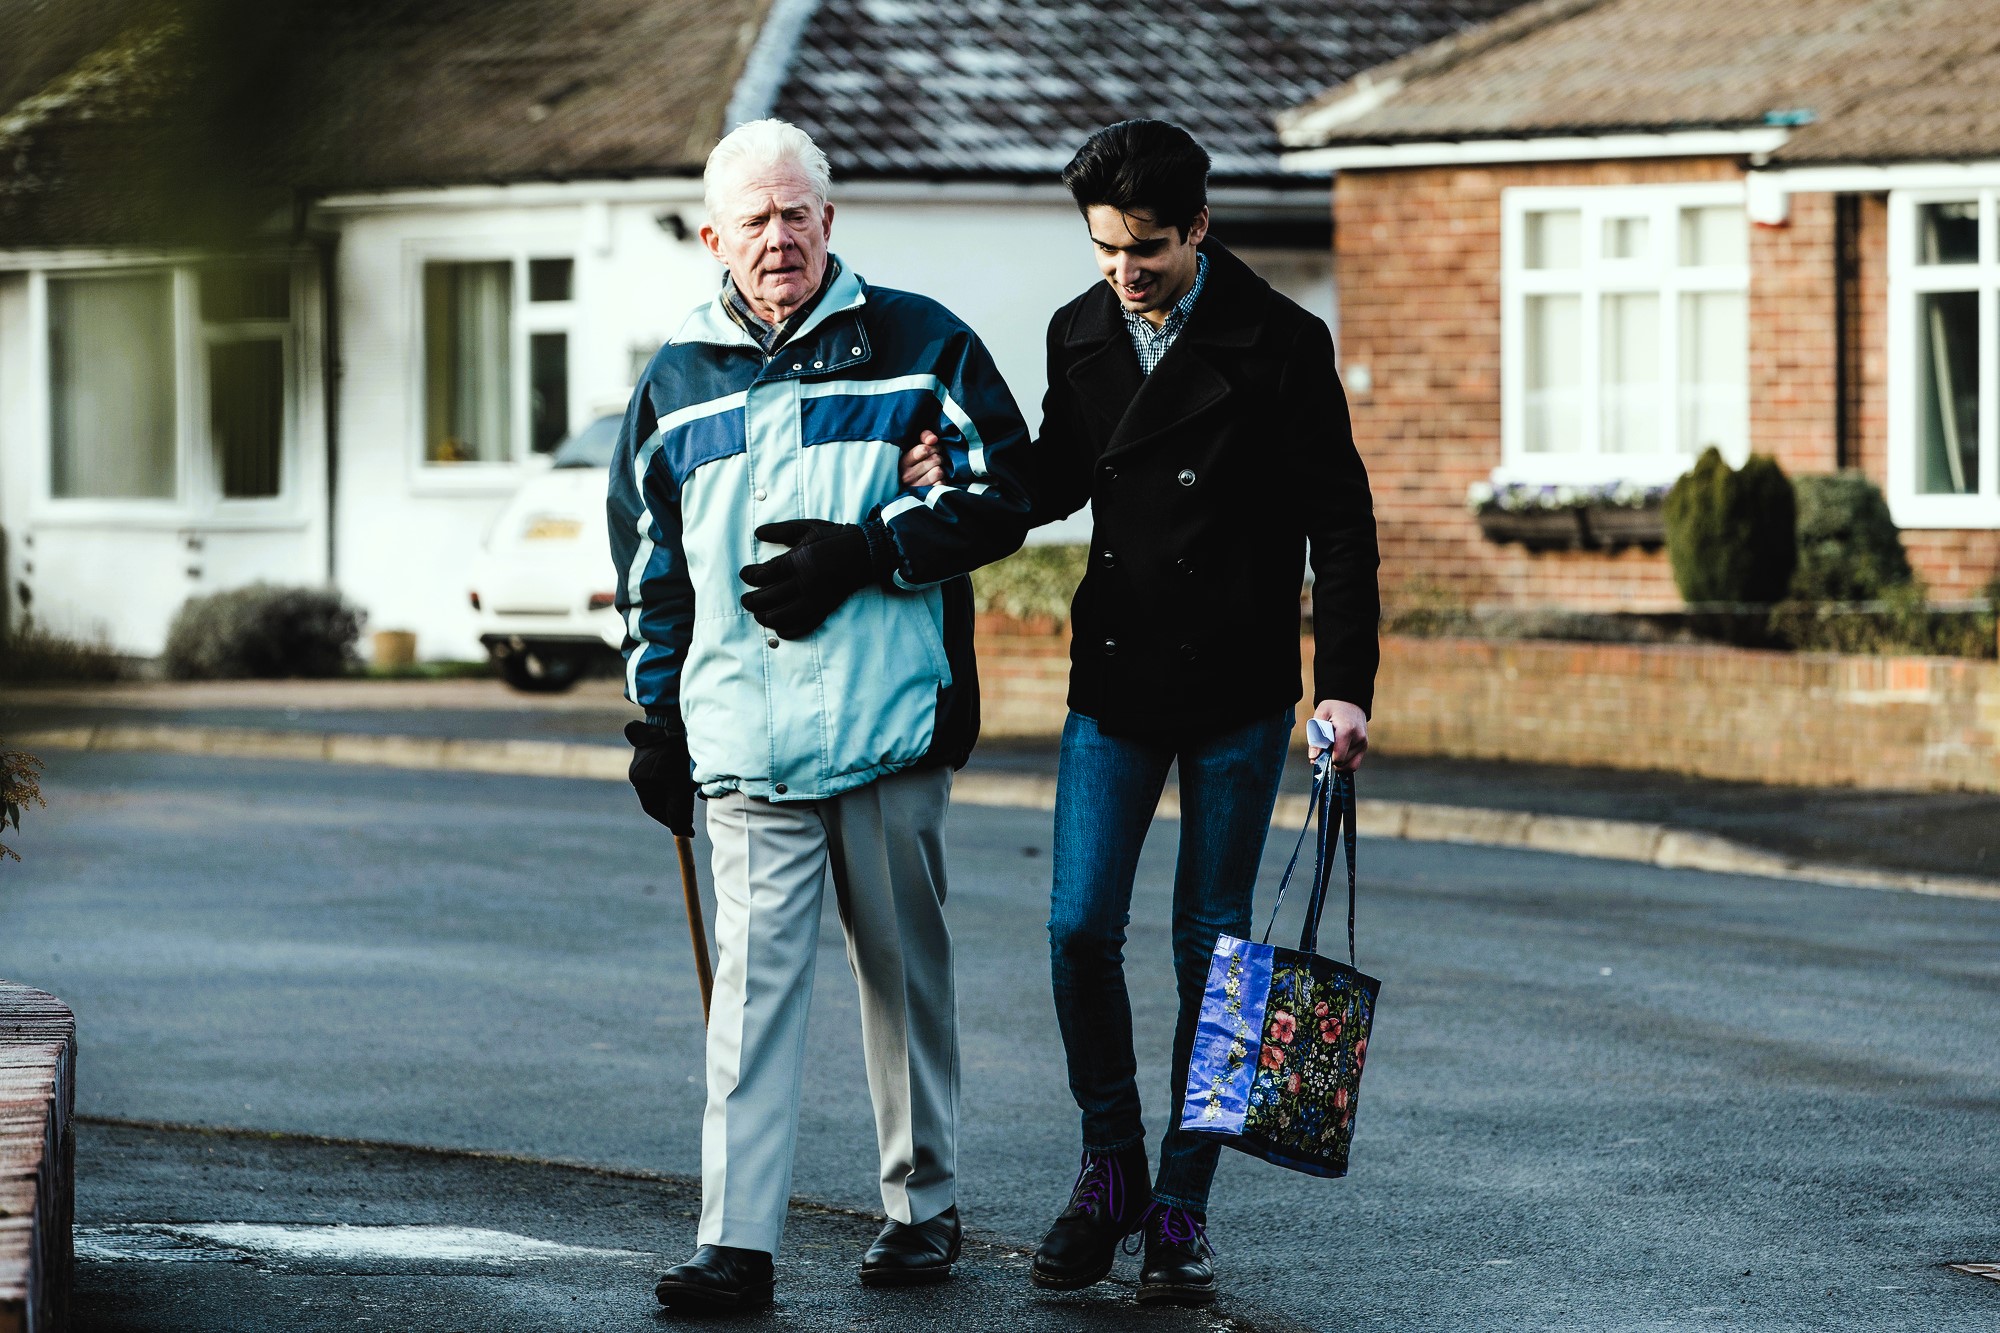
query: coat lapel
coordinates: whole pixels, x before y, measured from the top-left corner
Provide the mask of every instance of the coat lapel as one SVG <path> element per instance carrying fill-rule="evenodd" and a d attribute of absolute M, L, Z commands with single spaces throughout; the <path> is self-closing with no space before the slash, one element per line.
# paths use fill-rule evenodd
<path fill-rule="evenodd" d="M 1209 273 L 1188 324 L 1131 401 L 1106 447 L 1106 455 L 1134 449 L 1223 403 L 1236 388 L 1228 372 L 1229 350 L 1252 346 L 1260 330 L 1269 289 L 1267 283 L 1222 246 L 1210 240 L 1201 246 L 1209 261 Z M 1127 337 L 1126 352 L 1136 370 L 1136 359 Z"/>
<path fill-rule="evenodd" d="M 1065 373 L 1079 400 L 1096 415 L 1106 436 L 1114 432 L 1144 382 L 1122 318 L 1108 289 L 1100 285 L 1086 299 L 1074 318 L 1065 342 L 1073 357 Z"/>

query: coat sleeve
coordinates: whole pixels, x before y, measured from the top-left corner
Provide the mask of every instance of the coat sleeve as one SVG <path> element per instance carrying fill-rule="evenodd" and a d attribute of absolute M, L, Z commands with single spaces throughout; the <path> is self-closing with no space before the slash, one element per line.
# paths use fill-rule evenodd
<path fill-rule="evenodd" d="M 1069 357 L 1062 346 L 1066 312 L 1059 312 L 1051 322 L 1047 337 L 1047 376 L 1041 427 L 1032 451 L 1028 480 L 1034 527 L 1066 518 L 1083 507 L 1089 500 L 1092 474 L 1089 439 L 1083 425 L 1075 392 L 1068 380 Z"/>
<path fill-rule="evenodd" d="M 628 407 L 611 463 L 607 501 L 609 539 L 616 580 L 614 602 L 623 620 L 626 697 L 645 711 L 648 721 L 678 733 L 685 730 L 679 704 L 680 675 L 692 637 L 695 601 L 682 544 L 682 520 L 678 484 L 662 457 L 658 421 L 647 380 L 642 378 Z"/>
<path fill-rule="evenodd" d="M 1305 507 L 1310 563 L 1313 573 L 1314 703 L 1330 699 L 1350 702 L 1370 714 L 1379 659 L 1379 559 L 1369 480 L 1353 439 L 1348 408 L 1337 372 L 1331 336 L 1324 323 L 1308 318 L 1296 338 L 1279 386 L 1284 416 L 1303 452 L 1301 500 Z"/>
<path fill-rule="evenodd" d="M 872 512 L 863 527 L 882 525 L 892 547 L 893 583 L 912 590 L 944 581 L 1011 554 L 1021 546 L 1029 525 L 1030 506 L 1025 473 L 1028 433 L 1017 406 L 985 346 L 961 324 L 941 344 L 938 361 L 932 369 L 939 386 L 940 420 L 937 429 L 948 466 L 948 481 L 916 491 L 906 490 Z"/>

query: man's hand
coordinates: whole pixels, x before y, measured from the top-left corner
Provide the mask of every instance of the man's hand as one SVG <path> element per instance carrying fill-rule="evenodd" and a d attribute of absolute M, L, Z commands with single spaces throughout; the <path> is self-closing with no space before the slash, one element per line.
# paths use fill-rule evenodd
<path fill-rule="evenodd" d="M 798 640 L 814 632 L 848 597 L 877 578 L 868 540 L 861 526 L 809 519 L 771 523 L 756 528 L 754 536 L 760 541 L 784 544 L 793 548 L 772 560 L 743 567 L 739 576 L 753 589 L 740 598 L 741 605 L 761 624 L 783 639 Z"/>
<path fill-rule="evenodd" d="M 1353 772 L 1363 761 L 1367 747 L 1367 717 L 1359 707 L 1347 702 L 1336 700 L 1323 700 L 1318 704 L 1313 716 L 1331 725 L 1334 733 L 1333 761 L 1335 768 Z M 1317 759 L 1323 747 L 1309 745 L 1309 758 Z"/>
<path fill-rule="evenodd" d="M 902 453 L 900 480 L 904 488 L 917 489 L 942 483 L 947 476 L 944 456 L 940 447 L 940 438 L 934 431 L 924 430 L 920 436 L 919 443 Z"/>
<path fill-rule="evenodd" d="M 626 725 L 625 736 L 636 749 L 627 774 L 645 813 L 680 837 L 693 837 L 693 805 L 696 789 L 685 735 L 637 720 Z"/>

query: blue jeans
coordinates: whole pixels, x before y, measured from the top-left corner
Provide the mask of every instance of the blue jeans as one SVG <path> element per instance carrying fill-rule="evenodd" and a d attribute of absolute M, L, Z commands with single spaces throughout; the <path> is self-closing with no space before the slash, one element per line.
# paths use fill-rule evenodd
<path fill-rule="evenodd" d="M 1174 893 L 1172 940 L 1179 1006 L 1174 1042 L 1170 1117 L 1161 1147 L 1155 1196 L 1160 1202 L 1204 1212 L 1220 1146 L 1179 1133 L 1180 1105 L 1208 966 L 1218 934 L 1248 935 L 1257 872 L 1283 772 L 1293 718 L 1290 711 L 1192 742 L 1105 736 L 1092 719 L 1072 712 L 1063 731 L 1056 803 L 1050 933 L 1055 1004 L 1067 1057 L 1070 1087 L 1082 1114 L 1084 1147 L 1110 1153 L 1144 1140 L 1123 952 L 1137 861 L 1171 765 L 1179 761 L 1181 833 Z"/>

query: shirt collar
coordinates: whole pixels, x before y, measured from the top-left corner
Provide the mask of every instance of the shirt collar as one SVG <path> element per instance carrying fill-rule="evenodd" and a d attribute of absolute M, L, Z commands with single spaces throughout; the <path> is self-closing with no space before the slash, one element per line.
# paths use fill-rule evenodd
<path fill-rule="evenodd" d="M 731 275 L 725 270 L 722 281 L 724 305 L 732 320 L 755 340 L 767 356 L 773 355 L 791 334 L 807 322 L 841 273 L 841 266 L 837 256 L 829 254 L 826 271 L 818 289 L 804 305 L 774 326 L 757 315 L 736 286 Z"/>
<path fill-rule="evenodd" d="M 1169 337 L 1179 332 L 1191 314 L 1204 286 L 1209 263 L 1207 255 L 1197 252 L 1197 275 L 1188 292 L 1179 300 L 1159 326 L 1154 326 L 1142 313 L 1122 311 L 1128 326 L 1136 332 L 1143 332 L 1155 339 Z"/>

